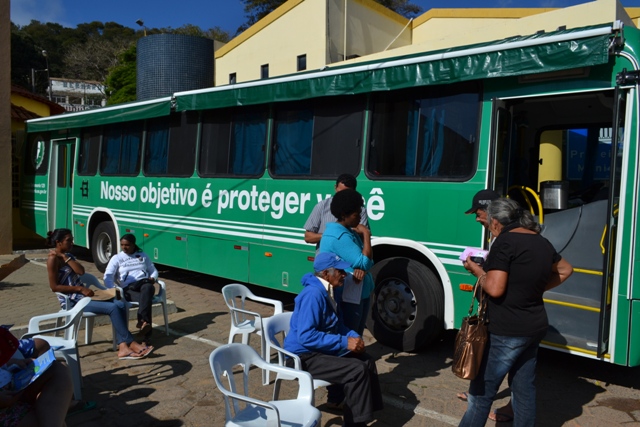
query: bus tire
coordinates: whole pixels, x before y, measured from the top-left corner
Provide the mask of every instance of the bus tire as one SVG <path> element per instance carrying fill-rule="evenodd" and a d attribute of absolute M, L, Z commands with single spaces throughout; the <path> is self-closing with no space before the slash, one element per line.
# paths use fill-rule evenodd
<path fill-rule="evenodd" d="M 112 255 L 114 255 L 117 247 L 115 228 L 112 222 L 106 221 L 98 224 L 92 236 L 91 250 L 94 263 L 100 272 L 104 272 L 109 261 Z"/>
<path fill-rule="evenodd" d="M 432 270 L 418 261 L 406 258 L 397 257 L 383 260 L 375 264 L 371 271 L 374 278 L 375 288 L 371 298 L 371 308 L 367 326 L 378 342 L 404 352 L 410 352 L 420 349 L 436 339 L 443 330 L 444 320 L 444 291 L 442 285 Z"/>

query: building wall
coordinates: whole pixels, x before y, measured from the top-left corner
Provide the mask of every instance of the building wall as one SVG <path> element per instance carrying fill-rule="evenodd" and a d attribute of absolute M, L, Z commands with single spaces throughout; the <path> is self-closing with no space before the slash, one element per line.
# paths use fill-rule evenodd
<path fill-rule="evenodd" d="M 413 32 L 413 44 L 384 52 L 380 52 L 358 60 L 376 60 L 391 57 L 498 40 L 513 36 L 533 34 L 541 30 L 548 32 L 554 31 L 561 26 L 565 26 L 569 29 L 612 22 L 618 20 L 635 27 L 634 21 L 623 7 L 615 0 L 599 0 L 561 9 L 435 9 L 424 14 L 415 21 Z M 639 8 L 629 8 L 637 17 Z"/>
<path fill-rule="evenodd" d="M 260 79 L 262 65 L 269 64 L 269 77 L 280 75 L 295 73 L 297 69 L 297 56 L 306 54 L 307 69 L 321 68 L 325 64 L 326 28 L 326 0 L 290 0 L 216 52 L 215 86 L 229 84 L 229 73 L 236 73 L 237 82 L 241 82 Z"/>
<path fill-rule="evenodd" d="M 50 116 L 51 114 L 50 107 L 47 105 L 36 100 L 32 99 L 13 93 L 12 92 L 10 100 L 12 104 L 22 107 L 42 117 Z M 24 129 L 24 123 L 22 128 Z"/>

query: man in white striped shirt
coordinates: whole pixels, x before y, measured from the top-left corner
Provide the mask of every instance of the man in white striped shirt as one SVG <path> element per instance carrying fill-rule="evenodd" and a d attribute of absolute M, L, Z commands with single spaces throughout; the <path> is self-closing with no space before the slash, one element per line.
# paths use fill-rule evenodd
<path fill-rule="evenodd" d="M 338 221 L 330 212 L 330 207 L 333 196 L 322 201 L 315 206 L 304 226 L 305 232 L 304 238 L 305 242 L 316 244 L 316 251 L 318 250 L 320 241 L 325 229 L 327 223 Z M 357 185 L 357 181 L 355 177 L 349 174 L 342 174 L 336 179 L 335 190 L 336 193 L 347 188 L 356 190 Z M 369 227 L 366 206 L 363 206 L 360 218 L 360 223 Z"/>

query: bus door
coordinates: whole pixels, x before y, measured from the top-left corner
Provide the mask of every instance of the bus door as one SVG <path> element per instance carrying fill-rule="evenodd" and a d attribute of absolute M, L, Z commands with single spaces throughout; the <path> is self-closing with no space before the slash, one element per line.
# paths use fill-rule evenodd
<path fill-rule="evenodd" d="M 49 210 L 48 214 L 50 231 L 57 228 L 72 228 L 72 208 L 73 198 L 72 194 L 73 184 L 73 171 L 75 156 L 76 138 L 67 138 L 69 139 L 52 140 L 52 153 L 49 188 L 54 190 L 49 193 Z"/>
<path fill-rule="evenodd" d="M 542 235 L 552 243 L 559 254 L 574 266 L 574 273 L 565 283 L 545 293 L 544 299 L 550 325 L 544 345 L 596 357 L 604 357 L 607 350 L 611 303 L 611 293 L 620 173 L 619 166 L 622 144 L 611 140 L 623 127 L 624 113 L 620 112 L 616 127 L 611 123 L 618 105 L 623 106 L 624 100 L 617 101 L 613 89 L 590 92 L 578 92 L 546 96 L 496 99 L 494 103 L 493 128 L 489 176 L 489 184 L 498 192 L 519 202 L 522 207 L 530 211 L 542 226 Z"/>

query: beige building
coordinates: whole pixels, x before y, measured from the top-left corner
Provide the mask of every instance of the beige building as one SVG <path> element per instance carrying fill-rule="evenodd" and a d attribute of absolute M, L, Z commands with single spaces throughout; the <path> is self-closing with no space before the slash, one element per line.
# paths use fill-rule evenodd
<path fill-rule="evenodd" d="M 485 9 L 431 9 L 412 21 L 387 9 L 372 0 L 290 0 L 215 52 L 215 86 L 291 74 L 307 70 L 318 70 L 328 66 L 340 65 L 498 40 L 512 36 L 534 34 L 540 31 L 550 32 L 562 28 L 574 28 L 613 22 L 620 19 L 625 25 L 636 26 L 640 23 L 640 7 L 623 8 L 616 0 L 598 0 L 562 9 L 541 8 Z"/>

